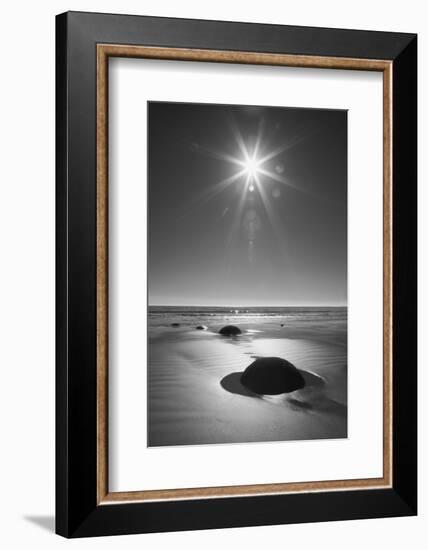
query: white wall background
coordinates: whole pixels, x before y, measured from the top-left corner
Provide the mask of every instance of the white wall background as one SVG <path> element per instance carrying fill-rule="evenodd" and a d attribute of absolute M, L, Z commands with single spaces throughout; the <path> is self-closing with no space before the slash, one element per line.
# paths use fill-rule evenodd
<path fill-rule="evenodd" d="M 361 0 L 351 3 L 340 0 L 304 0 L 292 3 L 269 0 L 259 2 L 220 0 L 205 3 L 199 0 L 87 1 L 68 0 L 28 2 L 16 1 L 3 4 L 0 20 L 1 61 L 0 114 L 0 366 L 2 375 L 0 389 L 0 543 L 3 548 L 59 548 L 70 544 L 77 548 L 136 548 L 144 545 L 152 549 L 171 547 L 188 549 L 230 547 L 258 548 L 263 545 L 275 544 L 307 548 L 312 546 L 351 550 L 380 544 L 389 550 L 401 549 L 410 543 L 414 548 L 423 548 L 428 528 L 427 504 L 428 488 L 424 467 L 420 472 L 420 517 L 413 518 L 283 526 L 78 540 L 70 542 L 53 535 L 54 489 L 54 15 L 67 10 L 79 10 L 303 25 L 412 32 L 419 33 L 419 67 L 420 99 L 425 91 L 428 23 L 423 3 L 418 0 L 397 1 L 393 0 Z M 426 225 L 421 214 L 427 207 L 427 197 L 422 185 L 425 175 L 423 154 L 427 115 L 421 100 L 419 113 L 420 127 L 420 252 L 425 246 Z M 423 389 L 427 389 L 421 353 L 420 364 L 420 465 L 426 460 L 426 438 L 422 438 L 427 410 Z M 426 294 L 420 289 L 420 333 L 421 349 L 424 329 L 422 311 L 426 305 Z M 420 281 L 424 279 L 426 258 L 420 258 Z"/>

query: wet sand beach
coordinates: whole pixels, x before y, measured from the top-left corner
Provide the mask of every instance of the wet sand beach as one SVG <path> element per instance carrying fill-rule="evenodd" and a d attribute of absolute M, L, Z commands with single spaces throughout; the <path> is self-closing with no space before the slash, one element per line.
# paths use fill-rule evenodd
<path fill-rule="evenodd" d="M 287 316 L 270 312 L 264 315 L 260 312 L 227 315 L 216 313 L 205 316 L 169 312 L 149 317 L 148 416 L 148 446 L 154 446 L 301 440 L 308 439 L 342 438 L 347 436 L 347 380 L 346 309 L 342 308 L 339 312 L 288 312 Z M 278 395 L 261 395 L 251 392 L 240 383 L 240 376 L 245 369 L 259 357 L 279 357 L 291 362 L 303 375 L 306 384 L 302 389 Z M 219 329 L 230 321 L 241 328 L 242 334 L 235 336 L 223 336 L 218 333 Z M 207 330 L 196 330 L 200 322 L 207 326 Z"/>

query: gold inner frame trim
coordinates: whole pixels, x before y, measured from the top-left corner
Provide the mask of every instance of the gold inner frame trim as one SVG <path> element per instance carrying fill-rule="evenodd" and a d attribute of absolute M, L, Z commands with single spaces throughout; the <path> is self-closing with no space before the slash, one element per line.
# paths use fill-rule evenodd
<path fill-rule="evenodd" d="M 232 497 L 273 494 L 385 488 L 392 486 L 392 420 L 393 416 L 392 389 L 392 71 L 393 65 L 392 61 L 348 58 L 195 49 L 97 44 L 97 245 L 97 439 L 97 503 L 102 506 L 111 503 Z M 108 61 L 109 57 L 123 57 L 204 62 L 210 62 L 351 70 L 376 71 L 383 73 L 383 477 L 377 478 L 264 484 L 232 486 L 119 492 L 109 492 L 108 483 Z"/>

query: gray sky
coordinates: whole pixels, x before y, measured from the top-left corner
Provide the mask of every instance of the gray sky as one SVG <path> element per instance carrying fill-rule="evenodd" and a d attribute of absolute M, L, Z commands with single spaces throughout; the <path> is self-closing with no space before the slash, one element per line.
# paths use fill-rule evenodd
<path fill-rule="evenodd" d="M 346 305 L 347 265 L 347 115 L 345 111 L 151 102 L 149 106 L 149 171 L 149 305 L 229 305 L 234 306 Z M 245 153 L 239 145 L 239 137 L 252 162 L 243 165 Z M 242 176 L 219 185 L 239 172 Z M 252 157 L 258 141 L 257 155 Z"/>

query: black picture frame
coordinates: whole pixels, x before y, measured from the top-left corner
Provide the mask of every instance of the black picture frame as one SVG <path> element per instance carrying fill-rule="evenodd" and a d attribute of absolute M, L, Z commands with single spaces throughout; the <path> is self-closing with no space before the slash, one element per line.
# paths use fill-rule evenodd
<path fill-rule="evenodd" d="M 56 533 L 66 537 L 77 537 L 356 519 L 415 515 L 417 511 L 417 344 L 416 340 L 417 214 L 416 200 L 417 156 L 417 35 L 410 34 L 194 20 L 73 12 L 67 12 L 56 17 L 56 410 Z M 392 61 L 392 117 L 392 277 L 392 326 L 393 478 L 391 488 L 327 491 L 253 496 L 99 504 L 97 500 L 97 391 L 96 236 L 97 108 L 96 101 L 97 65 L 96 48 L 99 43 L 194 49 L 270 53 Z"/>

